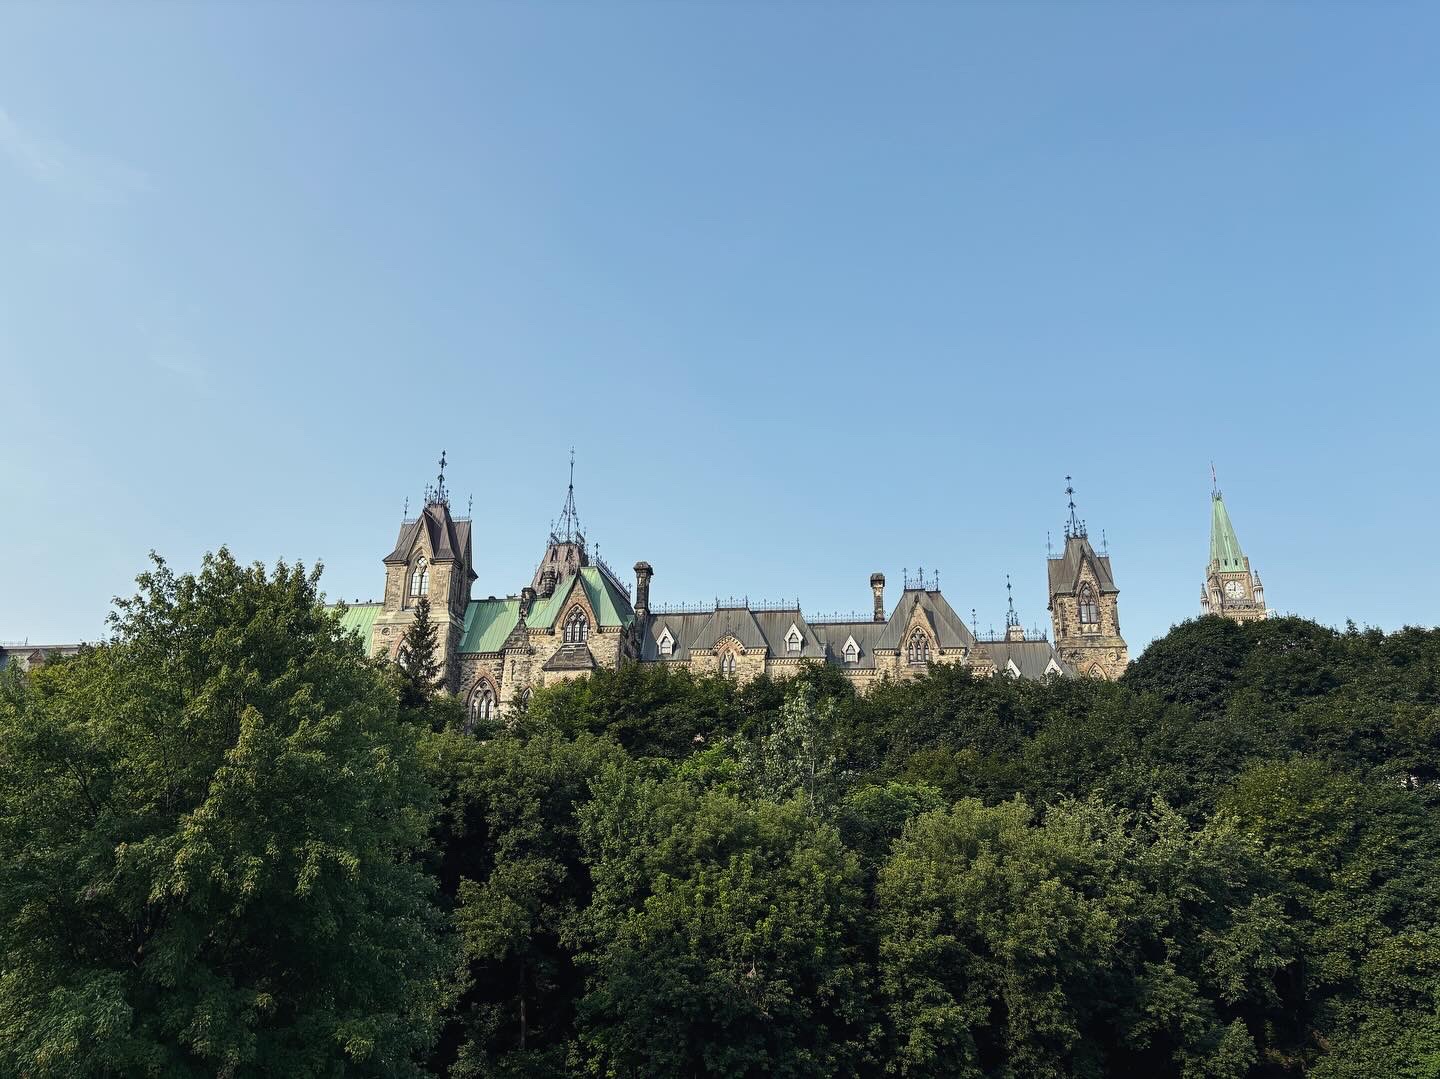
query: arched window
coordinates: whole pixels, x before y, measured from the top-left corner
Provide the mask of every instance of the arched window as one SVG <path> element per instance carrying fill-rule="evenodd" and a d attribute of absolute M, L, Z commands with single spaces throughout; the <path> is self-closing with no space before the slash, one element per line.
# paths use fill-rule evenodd
<path fill-rule="evenodd" d="M 563 639 L 565 644 L 578 644 L 585 643 L 588 638 L 588 620 L 582 608 L 575 607 L 567 617 L 563 629 Z"/>
<path fill-rule="evenodd" d="M 910 639 L 907 654 L 909 665 L 921 665 L 929 663 L 929 639 L 921 630 L 916 630 Z"/>
<path fill-rule="evenodd" d="M 858 662 L 859 654 L 859 647 L 852 637 L 846 643 L 843 650 L 844 662 L 847 664 L 854 664 Z"/>
<path fill-rule="evenodd" d="M 719 666 L 721 675 L 725 677 L 733 677 L 735 673 L 735 652 L 727 651 L 721 654 Z"/>
<path fill-rule="evenodd" d="M 1100 622 L 1099 609 L 1091 585 L 1087 582 L 1082 584 L 1079 593 L 1079 620 L 1082 625 L 1096 625 Z"/>
<path fill-rule="evenodd" d="M 428 563 L 423 555 L 416 562 L 411 574 L 410 583 L 410 596 L 418 596 L 428 595 L 428 583 L 429 579 L 428 568 Z"/>
<path fill-rule="evenodd" d="M 468 713 L 471 723 L 487 722 L 494 718 L 497 703 L 494 691 L 489 682 L 482 680 L 473 689 L 469 702 Z"/>

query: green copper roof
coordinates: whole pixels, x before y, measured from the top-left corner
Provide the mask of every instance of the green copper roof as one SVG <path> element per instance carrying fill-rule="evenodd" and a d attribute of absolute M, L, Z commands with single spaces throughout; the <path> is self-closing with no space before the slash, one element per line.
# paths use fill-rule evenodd
<path fill-rule="evenodd" d="M 597 566 L 584 566 L 578 572 L 580 584 L 601 626 L 626 626 L 635 619 L 629 600 Z M 548 628 L 554 625 L 571 593 L 573 577 L 568 576 L 559 583 L 551 596 L 536 599 L 527 618 L 527 625 L 538 628 Z"/>
<path fill-rule="evenodd" d="M 1246 569 L 1245 559 L 1221 495 L 1216 491 L 1212 497 L 1212 524 L 1210 544 L 1210 560 L 1212 565 L 1218 562 L 1220 572 L 1240 572 Z"/>
<path fill-rule="evenodd" d="M 460 653 L 495 652 L 500 651 L 519 620 L 519 599 L 513 598 L 473 600 L 467 605 L 459 649 Z"/>
<path fill-rule="evenodd" d="M 360 639 L 362 648 L 368 652 L 372 636 L 372 628 L 377 615 L 382 608 L 382 604 L 357 604 L 346 608 L 340 618 L 342 628 L 356 634 Z"/>

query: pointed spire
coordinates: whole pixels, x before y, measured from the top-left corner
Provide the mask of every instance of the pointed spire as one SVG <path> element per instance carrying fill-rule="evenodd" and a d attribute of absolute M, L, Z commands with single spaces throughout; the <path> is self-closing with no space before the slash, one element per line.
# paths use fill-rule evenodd
<path fill-rule="evenodd" d="M 1020 624 L 1013 602 L 1013 594 L 1011 581 L 1009 573 L 1006 575 L 1007 607 L 1008 605 L 1006 624 L 1007 630 Z"/>
<path fill-rule="evenodd" d="M 1246 561 L 1221 494 L 1218 489 L 1212 492 L 1212 524 L 1210 542 L 1210 560 L 1212 565 L 1218 563 L 1221 572 L 1238 572 L 1246 570 Z"/>

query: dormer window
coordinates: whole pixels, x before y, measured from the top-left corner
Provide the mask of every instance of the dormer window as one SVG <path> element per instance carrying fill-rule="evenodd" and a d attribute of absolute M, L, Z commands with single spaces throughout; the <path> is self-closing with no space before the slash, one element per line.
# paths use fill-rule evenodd
<path fill-rule="evenodd" d="M 785 637 L 786 649 L 787 653 L 792 654 L 797 654 L 801 652 L 803 645 L 803 637 L 797 625 L 792 623 Z"/>
<path fill-rule="evenodd" d="M 659 654 L 666 657 L 673 655 L 674 647 L 674 639 L 667 626 L 663 631 L 657 642 Z"/>
<path fill-rule="evenodd" d="M 929 638 L 921 631 L 917 629 L 910 639 L 907 651 L 907 658 L 910 665 L 923 665 L 929 663 Z"/>
<path fill-rule="evenodd" d="M 1082 626 L 1089 626 L 1098 625 L 1100 621 L 1099 610 L 1091 585 L 1087 582 L 1081 585 L 1078 596 L 1078 602 L 1079 620 Z"/>
<path fill-rule="evenodd" d="M 563 639 L 565 644 L 584 644 L 588 638 L 588 620 L 582 608 L 576 607 L 571 612 L 564 623 L 563 632 Z"/>
<path fill-rule="evenodd" d="M 859 657 L 859 647 L 853 636 L 846 640 L 843 651 L 843 655 L 845 664 L 850 665 L 858 663 Z"/>
<path fill-rule="evenodd" d="M 417 597 L 427 595 L 429 578 L 428 563 L 423 554 L 417 560 L 412 571 L 410 581 L 410 596 Z"/>
<path fill-rule="evenodd" d="M 1006 666 L 1006 673 L 1012 678 L 1018 679 L 1021 675 L 1020 671 L 1013 659 L 1008 659 Z"/>

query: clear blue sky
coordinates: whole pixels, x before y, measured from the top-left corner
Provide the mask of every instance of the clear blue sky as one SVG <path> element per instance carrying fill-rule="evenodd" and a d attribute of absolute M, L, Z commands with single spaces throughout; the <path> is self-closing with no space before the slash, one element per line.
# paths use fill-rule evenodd
<path fill-rule="evenodd" d="M 93 639 L 153 547 L 185 569 L 222 543 L 244 559 L 324 559 L 330 596 L 374 597 L 407 494 L 413 508 L 444 447 L 459 505 L 474 492 L 480 596 L 525 584 L 562 498 L 573 443 L 581 519 L 611 564 L 654 563 L 656 601 L 799 596 L 807 611 L 866 608 L 870 572 L 935 567 L 954 607 L 1002 625 L 1007 571 L 1026 624 L 1045 619 L 1045 532 L 1060 535 L 1069 472 L 1093 534 L 1107 532 L 1132 652 L 1196 611 L 1208 541 L 1210 460 L 1273 606 L 1331 623 L 1435 624 L 1440 600 L 1434 556 L 1440 325 L 1440 14 L 1433 5 L 918 5 L 722 4 L 344 5 L 161 4 L 0 7 L 0 365 L 3 425 L 0 639 Z"/>

